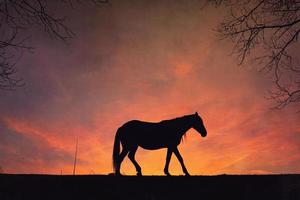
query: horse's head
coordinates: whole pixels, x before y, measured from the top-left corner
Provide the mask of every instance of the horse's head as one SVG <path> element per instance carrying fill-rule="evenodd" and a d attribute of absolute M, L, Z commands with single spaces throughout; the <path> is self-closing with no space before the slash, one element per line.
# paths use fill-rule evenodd
<path fill-rule="evenodd" d="M 204 137 L 208 134 L 207 133 L 205 126 L 204 126 L 202 118 L 199 116 L 197 112 L 193 115 L 193 123 L 192 127 L 200 133 L 202 137 Z"/>

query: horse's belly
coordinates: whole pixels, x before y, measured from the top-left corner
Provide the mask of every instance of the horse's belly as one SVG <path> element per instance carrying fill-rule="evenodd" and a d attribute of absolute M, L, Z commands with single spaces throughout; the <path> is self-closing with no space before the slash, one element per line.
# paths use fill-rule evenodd
<path fill-rule="evenodd" d="M 170 138 L 163 137 L 162 135 L 159 136 L 155 134 L 147 134 L 143 133 L 145 134 L 140 134 L 139 141 L 138 140 L 138 145 L 145 149 L 152 150 L 163 148 L 166 148 L 170 142 Z"/>
<path fill-rule="evenodd" d="M 144 149 L 149 150 L 155 150 L 163 148 L 166 148 L 167 146 L 168 145 L 156 144 L 148 144 L 150 145 L 146 144 L 140 144 L 138 145 Z"/>

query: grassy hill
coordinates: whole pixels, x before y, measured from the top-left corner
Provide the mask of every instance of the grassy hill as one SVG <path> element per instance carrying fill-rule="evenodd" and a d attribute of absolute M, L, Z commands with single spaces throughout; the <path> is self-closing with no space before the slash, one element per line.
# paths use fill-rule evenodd
<path fill-rule="evenodd" d="M 179 200 L 194 199 L 204 200 L 211 199 L 237 199 L 241 200 L 246 199 L 252 200 L 261 199 L 282 199 L 300 200 L 300 175 L 240 175 L 200 176 L 185 177 L 177 176 L 172 177 L 156 176 L 146 176 L 142 177 L 128 176 L 121 177 L 98 175 L 67 176 L 55 175 L 10 175 L 2 174 L 0 177 L 0 200 L 28 199 L 32 200 L 37 199 L 42 200 L 49 199 L 53 200 L 60 199 L 84 199 L 102 199 L 107 200 L 111 199 L 150 200 L 161 200 L 181 199 Z"/>

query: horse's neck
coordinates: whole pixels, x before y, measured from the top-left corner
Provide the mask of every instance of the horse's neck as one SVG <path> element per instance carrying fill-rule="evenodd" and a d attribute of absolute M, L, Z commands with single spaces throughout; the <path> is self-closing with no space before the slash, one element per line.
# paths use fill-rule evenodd
<path fill-rule="evenodd" d="M 190 118 L 190 116 L 185 116 L 180 119 L 181 126 L 180 126 L 182 130 L 181 129 L 182 134 L 181 132 L 182 135 L 186 133 L 191 127 L 192 129 L 192 124 Z"/>

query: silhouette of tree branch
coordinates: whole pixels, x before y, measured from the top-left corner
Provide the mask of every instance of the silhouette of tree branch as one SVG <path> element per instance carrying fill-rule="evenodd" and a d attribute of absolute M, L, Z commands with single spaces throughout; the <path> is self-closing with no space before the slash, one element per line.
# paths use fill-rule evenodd
<path fill-rule="evenodd" d="M 260 70 L 267 72 L 272 73 L 274 78 L 274 89 L 271 90 L 269 99 L 274 100 L 277 104 L 276 108 L 282 108 L 289 104 L 300 102 L 300 68 L 297 55 L 294 55 L 297 47 L 299 48 L 298 38 L 300 31 L 300 1 L 294 0 L 243 0 L 239 1 L 235 0 L 209 0 L 209 2 L 217 6 L 224 6 L 229 9 L 226 18 L 220 23 L 217 31 L 221 39 L 229 39 L 234 43 L 233 54 L 237 55 L 239 60 L 239 64 L 243 64 L 246 58 L 251 56 L 261 66 Z"/>
<path fill-rule="evenodd" d="M 41 29 L 48 34 L 49 37 L 55 39 L 65 42 L 75 34 L 65 25 L 65 18 L 56 16 L 49 11 L 49 4 L 62 4 L 62 6 L 69 6 L 73 7 L 73 3 L 83 3 L 90 2 L 94 5 L 99 5 L 104 3 L 108 3 L 108 0 L 91 0 L 87 1 L 73 0 L 61 0 L 53 2 L 49 0 L 2 0 L 0 3 L 0 89 L 13 90 L 17 87 L 22 86 L 23 84 L 21 79 L 17 79 L 15 75 L 17 71 L 15 66 L 17 61 L 24 50 L 34 50 L 31 46 L 26 44 L 31 35 L 23 36 L 28 34 L 29 29 L 35 26 Z"/>

